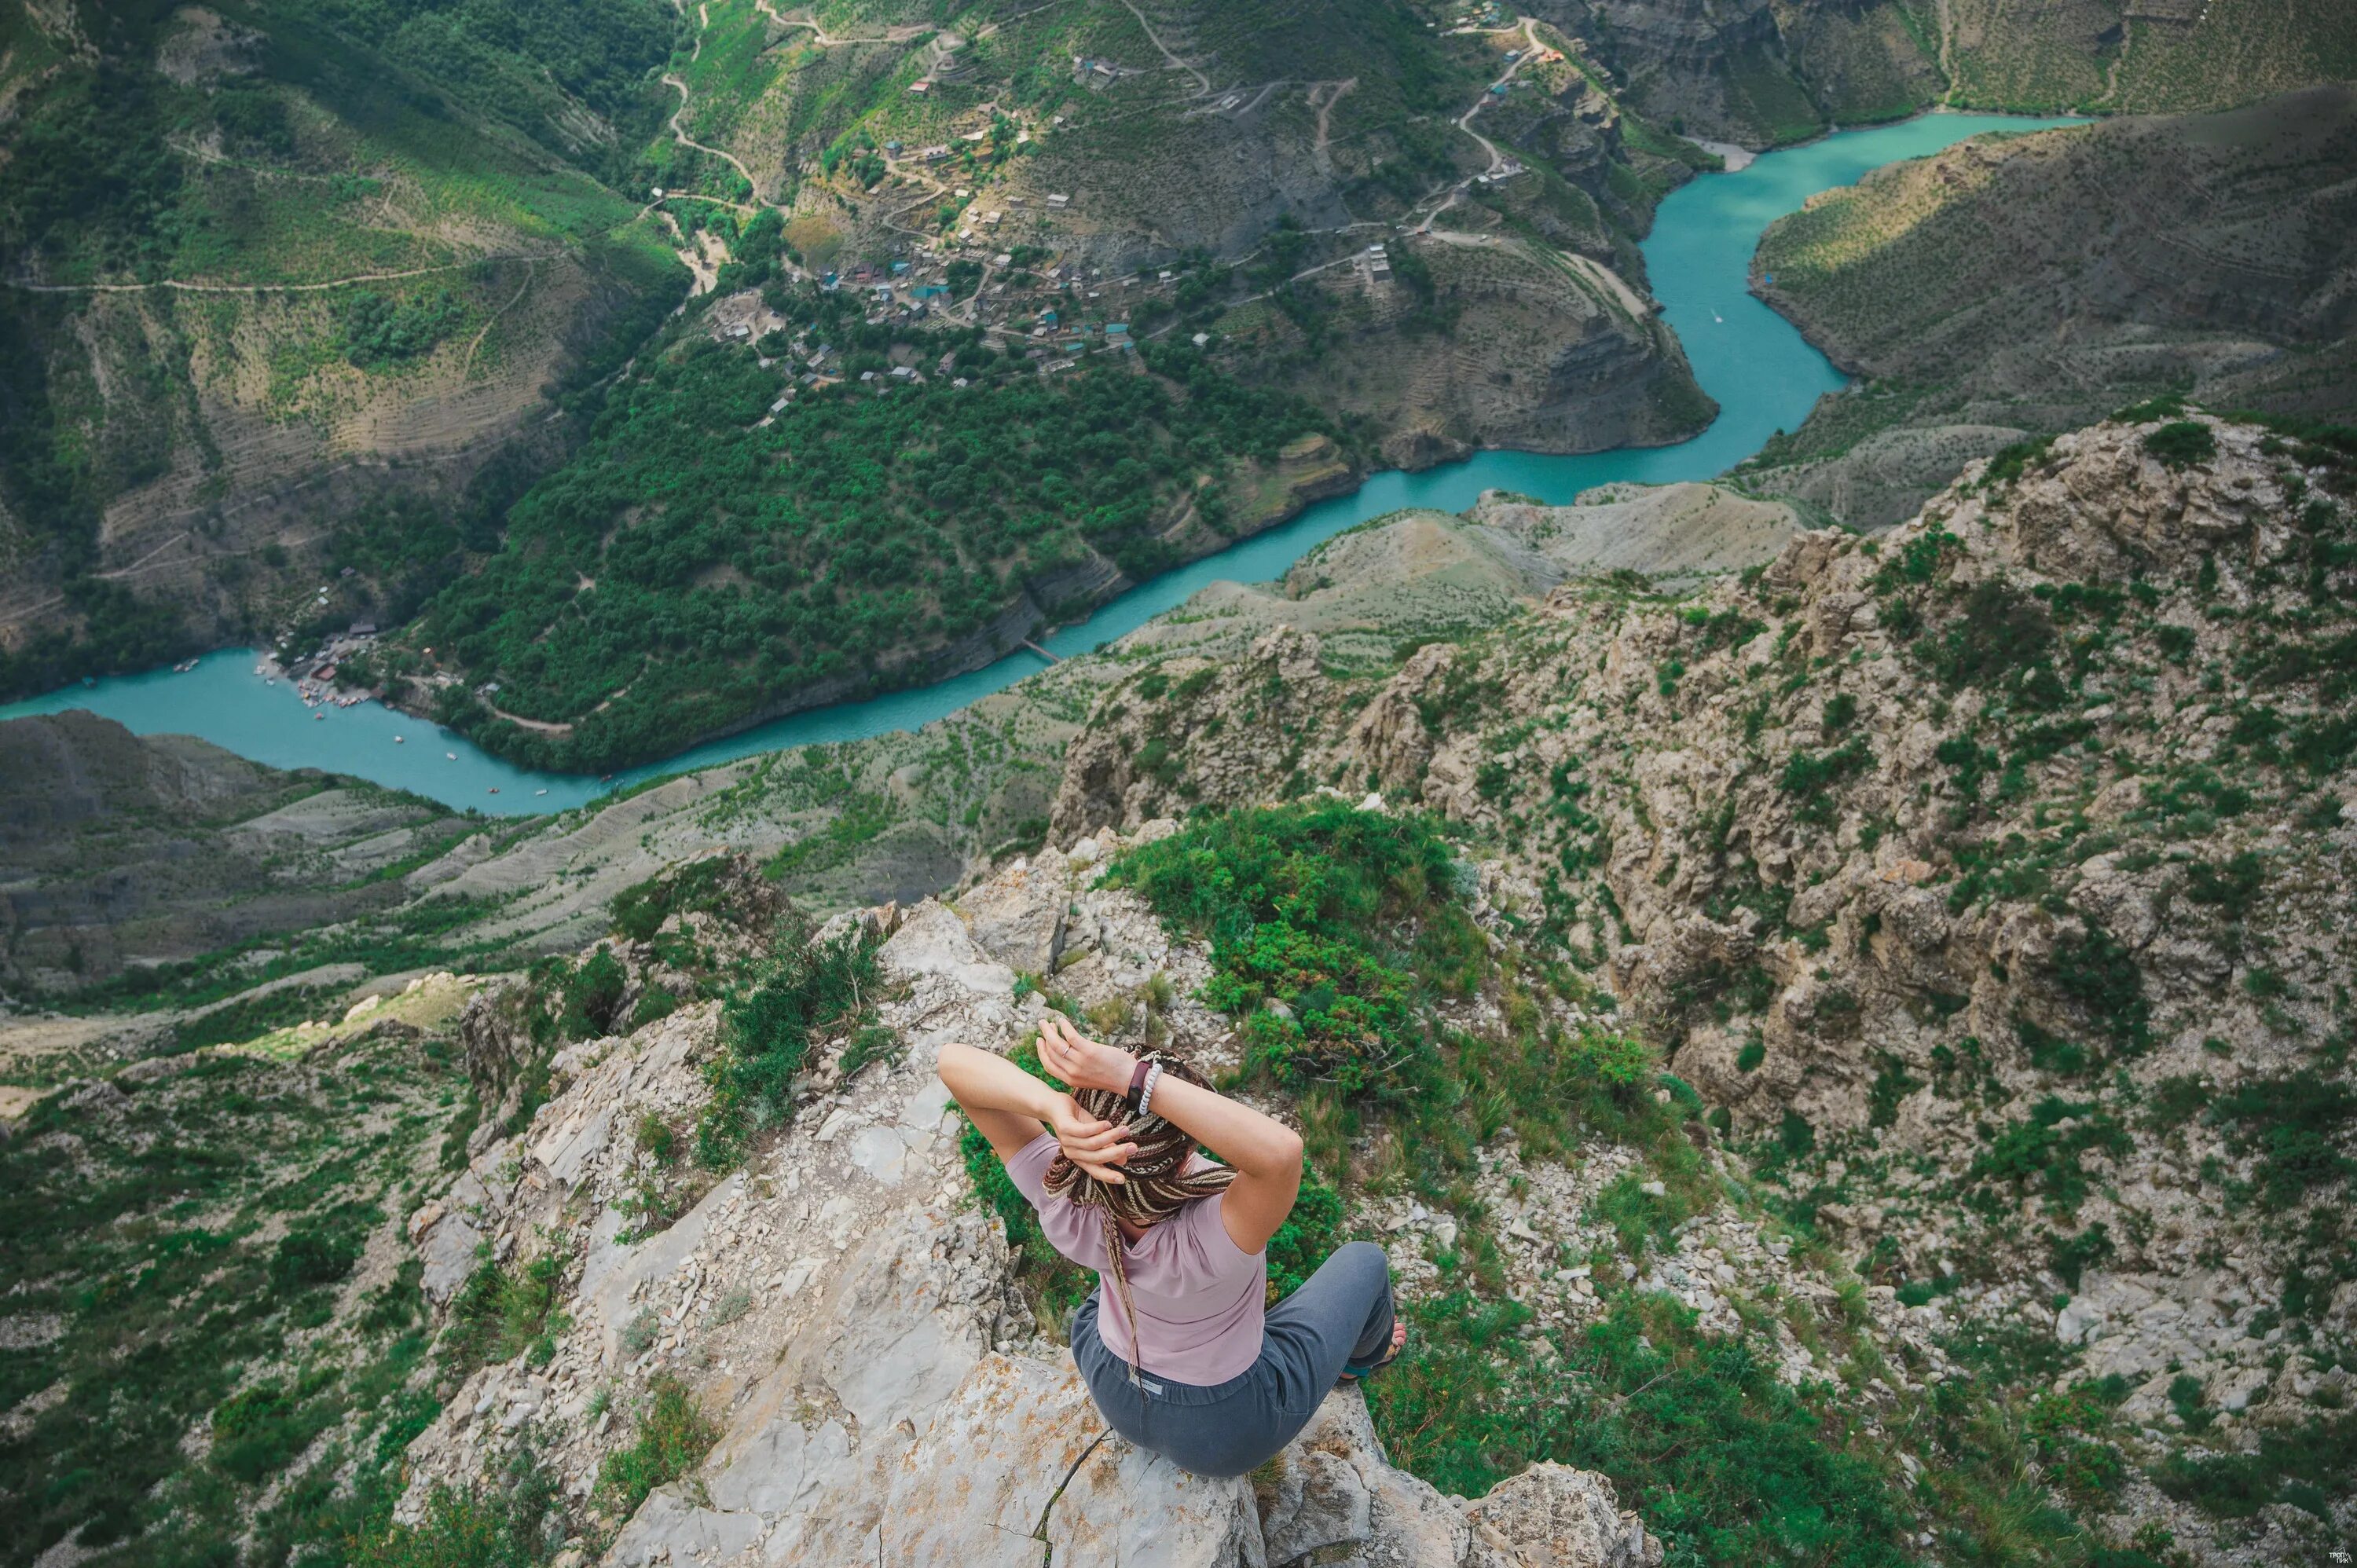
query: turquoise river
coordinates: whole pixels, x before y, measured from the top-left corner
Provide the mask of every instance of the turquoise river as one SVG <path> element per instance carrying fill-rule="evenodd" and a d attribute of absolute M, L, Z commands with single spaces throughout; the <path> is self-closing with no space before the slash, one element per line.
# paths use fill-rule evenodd
<path fill-rule="evenodd" d="M 1712 478 L 1753 454 L 1776 430 L 1798 427 L 1821 394 L 1842 387 L 1845 378 L 1787 322 L 1748 292 L 1748 265 L 1764 227 L 1821 190 L 1854 182 L 1875 166 L 1931 154 L 1979 132 L 2035 130 L 2078 122 L 1943 113 L 1827 137 L 1759 157 L 1741 171 L 1699 177 L 1662 202 L 1652 234 L 1642 245 L 1653 293 L 1683 342 L 1699 382 L 1723 410 L 1705 434 L 1678 446 L 1564 456 L 1497 450 L 1419 473 L 1379 472 L 1352 494 L 1315 504 L 1286 523 L 1143 585 L 1044 640 L 1059 656 L 1088 651 L 1114 639 L 1217 580 L 1270 581 L 1320 542 L 1357 523 L 1405 507 L 1464 510 L 1486 489 L 1501 488 L 1563 503 L 1589 487 L 1614 482 L 1667 483 Z M 1038 656 L 1022 651 L 963 676 L 866 701 L 794 714 L 609 779 L 533 772 L 503 762 L 435 725 L 372 703 L 314 712 L 285 683 L 264 684 L 253 650 L 219 650 L 185 673 L 166 670 L 76 686 L 0 708 L 0 719 L 81 707 L 116 720 L 136 733 L 191 733 L 231 751 L 276 767 L 325 768 L 494 814 L 573 808 L 649 777 L 714 765 L 755 753 L 920 727 L 1039 670 Z"/>

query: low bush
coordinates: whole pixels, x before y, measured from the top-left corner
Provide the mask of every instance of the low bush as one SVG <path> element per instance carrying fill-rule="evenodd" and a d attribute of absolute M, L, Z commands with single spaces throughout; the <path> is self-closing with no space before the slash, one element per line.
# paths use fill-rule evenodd
<path fill-rule="evenodd" d="M 555 1310 L 565 1267 L 563 1257 L 554 1254 L 540 1256 L 511 1274 L 491 1259 L 487 1247 L 480 1252 L 478 1266 L 453 1298 L 438 1350 L 451 1376 L 461 1378 L 475 1368 L 529 1351 L 534 1363 L 544 1363 L 554 1355 L 555 1339 L 569 1326 L 569 1319 Z"/>
<path fill-rule="evenodd" d="M 761 1130 L 784 1123 L 791 1114 L 793 1085 L 818 1038 L 866 1017 L 883 984 L 876 956 L 882 939 L 865 928 L 855 928 L 826 942 L 789 943 L 775 953 L 751 982 L 730 995 L 723 1008 L 722 1049 L 707 1073 L 715 1093 L 698 1124 L 698 1157 L 712 1169 L 727 1169 L 742 1158 L 748 1138 Z"/>
<path fill-rule="evenodd" d="M 349 1544 L 356 1568 L 541 1568 L 560 1547 L 564 1519 L 556 1484 L 528 1448 L 518 1451 L 497 1483 L 457 1488 L 438 1484 L 427 1494 L 420 1519 L 414 1525 L 387 1524 Z"/>
<path fill-rule="evenodd" d="M 684 1384 L 668 1376 L 658 1376 L 650 1386 L 650 1399 L 640 1413 L 633 1442 L 608 1455 L 598 1470 L 597 1497 L 608 1511 L 627 1519 L 652 1489 L 683 1476 L 698 1465 L 722 1433 L 718 1425 L 705 1416 Z"/>
<path fill-rule="evenodd" d="M 1489 967 L 1487 946 L 1456 897 L 1456 857 L 1434 822 L 1419 813 L 1375 814 L 1336 800 L 1197 817 L 1178 835 L 1132 849 L 1114 862 L 1109 881 L 1136 889 L 1174 929 L 1209 940 L 1214 969 L 1205 1000 L 1243 1019 L 1253 1066 L 1292 1090 L 1329 1083 L 1347 1096 L 1398 1093 L 1428 1076 L 1437 1053 L 1430 1007 L 1440 996 L 1469 994 Z"/>
<path fill-rule="evenodd" d="M 1692 1314 L 1672 1303 L 1622 1298 L 1587 1330 L 1562 1335 L 1557 1358 L 1541 1362 L 1522 1336 L 1529 1309 L 1448 1289 L 1412 1307 L 1409 1354 L 1369 1389 L 1392 1458 L 1450 1493 L 1473 1496 L 1542 1458 L 1602 1472 L 1668 1549 L 1671 1563 L 1727 1565 L 1797 1561 L 1851 1568 L 1897 1568 L 1914 1560 L 1904 1537 L 1912 1515 L 1900 1477 L 1882 1468 L 1859 1430 L 1861 1415 L 1824 1387 L 1797 1391 L 1777 1377 L 1774 1347 L 1749 1335 L 1721 1339 L 1696 1333 Z"/>
<path fill-rule="evenodd" d="M 2147 433 L 2143 441 L 2144 450 L 2173 470 L 2212 461 L 2218 449 L 2214 434 L 2208 424 L 2196 420 L 2175 420 Z"/>

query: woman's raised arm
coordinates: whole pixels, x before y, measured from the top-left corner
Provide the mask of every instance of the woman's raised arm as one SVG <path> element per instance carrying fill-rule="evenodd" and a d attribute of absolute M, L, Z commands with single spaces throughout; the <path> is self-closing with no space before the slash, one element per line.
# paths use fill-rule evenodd
<path fill-rule="evenodd" d="M 1231 1240 L 1245 1253 L 1259 1253 L 1290 1213 L 1302 1176 L 1303 1144 L 1298 1134 L 1275 1119 L 1208 1089 L 1166 1074 L 1154 1090 L 1151 1110 L 1189 1133 L 1232 1168 L 1238 1176 L 1223 1196 L 1222 1218 Z M 1052 1074 L 1075 1086 L 1126 1093 L 1137 1061 L 1131 1053 L 1085 1038 L 1061 1014 L 1050 1011 L 1041 1022 L 1041 1061 Z"/>
<path fill-rule="evenodd" d="M 941 1047 L 937 1060 L 938 1075 L 1002 1160 L 1009 1159 L 1045 1131 L 1053 1132 L 1065 1154 L 1094 1177 L 1118 1186 L 1125 1180 L 1116 1167 L 1135 1150 L 1125 1141 L 1126 1128 L 1086 1115 L 1071 1098 L 1000 1056 L 953 1041 Z"/>

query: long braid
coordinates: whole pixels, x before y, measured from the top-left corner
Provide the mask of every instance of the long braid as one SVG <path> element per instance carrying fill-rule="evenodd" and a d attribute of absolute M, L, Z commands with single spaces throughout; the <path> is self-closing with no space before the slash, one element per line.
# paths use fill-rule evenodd
<path fill-rule="evenodd" d="M 1103 1227 L 1108 1269 L 1131 1332 L 1131 1380 L 1138 1380 L 1141 1346 L 1136 1315 L 1125 1270 L 1126 1240 L 1120 1229 L 1121 1220 L 1145 1228 L 1172 1217 L 1188 1203 L 1223 1191 L 1234 1179 L 1234 1172 L 1222 1165 L 1189 1170 L 1197 1147 L 1192 1136 L 1160 1116 L 1130 1117 L 1126 1094 L 1093 1088 L 1075 1092 L 1075 1102 L 1088 1114 L 1108 1122 L 1128 1121 L 1135 1152 L 1121 1168 L 1128 1179 L 1119 1186 L 1101 1182 L 1058 1152 L 1046 1176 L 1047 1189 L 1097 1211 Z M 1181 1060 L 1157 1053 L 1165 1076 L 1209 1088 L 1202 1077 Z"/>

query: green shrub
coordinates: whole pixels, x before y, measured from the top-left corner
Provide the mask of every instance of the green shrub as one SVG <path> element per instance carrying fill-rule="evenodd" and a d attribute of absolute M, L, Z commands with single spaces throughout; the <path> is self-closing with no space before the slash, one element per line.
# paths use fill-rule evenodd
<path fill-rule="evenodd" d="M 2073 1213 L 2087 1193 L 2087 1183 L 2081 1161 L 2084 1152 L 2100 1149 L 2117 1156 L 2131 1147 L 2129 1136 L 2115 1119 L 2089 1101 L 2069 1101 L 2049 1095 L 2036 1103 L 2028 1118 L 2008 1124 L 1990 1136 L 1964 1176 L 1967 1187 L 2000 1183 L 2018 1195 L 2034 1192 L 2045 1197 L 2050 1211 L 2064 1215 Z"/>
<path fill-rule="evenodd" d="M 1403 1360 L 1370 1385 L 1369 1399 L 1393 1460 L 1449 1492 L 1473 1496 L 1541 1458 L 1604 1473 L 1668 1549 L 1671 1563 L 1750 1568 L 1763 1563 L 1808 1563 L 1850 1568 L 1900 1568 L 1914 1559 L 1905 1539 L 1912 1513 L 1895 1472 L 1888 1475 L 1857 1434 L 1858 1416 L 1824 1391 L 1798 1391 L 1776 1377 L 1773 1345 L 1748 1334 L 1719 1340 L 1695 1332 L 1692 1314 L 1671 1303 L 1620 1300 L 1599 1323 L 1563 1336 L 1558 1361 L 1536 1362 L 1520 1334 L 1530 1310 L 1512 1301 L 1488 1302 L 1462 1289 L 1439 1293 L 1407 1308 L 1413 1330 Z"/>
<path fill-rule="evenodd" d="M 506 1360 L 527 1350 L 535 1363 L 544 1363 L 554 1355 L 555 1340 L 570 1326 L 570 1319 L 555 1310 L 565 1268 L 564 1258 L 553 1253 L 535 1258 L 511 1275 L 491 1260 L 487 1247 L 479 1251 L 479 1265 L 452 1299 L 439 1350 L 453 1376 L 463 1376 L 479 1365 Z"/>
<path fill-rule="evenodd" d="M 2263 1207 L 2275 1211 L 2293 1208 L 2311 1193 L 2329 1193 L 2334 1186 L 2357 1187 L 2357 1162 L 2341 1150 L 2357 1118 L 2357 1094 L 2347 1083 L 2325 1079 L 2310 1068 L 2283 1077 L 2245 1080 L 2215 1098 L 2209 1120 L 2227 1130 L 2230 1144 L 2238 1153 L 2257 1155 L 2254 1180 Z"/>
<path fill-rule="evenodd" d="M 773 955 L 753 981 L 731 995 L 723 1008 L 722 1049 L 707 1073 L 715 1093 L 698 1125 L 699 1157 L 712 1168 L 726 1168 L 742 1158 L 747 1139 L 762 1129 L 780 1124 L 791 1114 L 791 1087 L 817 1038 L 864 1015 L 882 984 L 876 956 L 882 940 L 875 931 L 859 926 L 828 941 L 789 946 Z"/>
<path fill-rule="evenodd" d="M 1788 759 L 1779 779 L 1780 789 L 1797 799 L 1796 820 L 1823 825 L 1831 823 L 1836 804 L 1828 792 L 1838 784 L 1866 770 L 1874 758 L 1863 737 L 1854 737 L 1835 749 L 1820 753 L 1795 751 Z"/>
<path fill-rule="evenodd" d="M 1346 1094 L 1400 1092 L 1429 1072 L 1437 1057 L 1429 1009 L 1438 996 L 1469 994 L 1488 967 L 1487 944 L 1461 907 L 1454 856 L 1434 821 L 1419 812 L 1374 813 L 1331 800 L 1196 817 L 1178 835 L 1128 851 L 1114 862 L 1109 881 L 1137 890 L 1176 931 L 1209 938 L 1214 964 L 1205 1000 L 1243 1020 L 1253 1065 L 1292 1089 L 1329 1081 Z M 1286 1004 L 1290 1019 L 1263 1009 L 1269 1000 Z"/>
<path fill-rule="evenodd" d="M 2060 936 L 2044 965 L 2047 979 L 2055 990 L 2084 1009 L 2089 1018 L 2111 1037 L 2118 1055 L 2135 1055 L 2150 1044 L 2150 1008 L 2144 993 L 2144 975 L 2132 952 L 2102 927 L 2088 919 L 2082 929 Z"/>
<path fill-rule="evenodd" d="M 855 1031 L 840 1060 L 840 1071 L 846 1079 L 874 1061 L 898 1061 L 905 1053 L 905 1043 L 897 1031 L 880 1024 L 864 1025 Z"/>
<path fill-rule="evenodd" d="M 608 1511 L 628 1518 L 652 1490 L 688 1473 L 699 1464 L 721 1434 L 721 1428 L 704 1414 L 684 1383 L 668 1376 L 658 1376 L 650 1385 L 650 1400 L 641 1412 L 632 1444 L 608 1455 L 598 1470 L 597 1498 Z"/>
<path fill-rule="evenodd" d="M 290 1230 L 279 1242 L 272 1257 L 270 1274 L 273 1286 L 281 1292 L 295 1292 L 339 1282 L 348 1275 L 361 1255 L 361 1246 L 356 1239 L 307 1228 Z"/>
<path fill-rule="evenodd" d="M 681 1004 L 680 999 L 662 984 L 649 983 L 632 1010 L 627 1027 L 631 1033 L 672 1015 Z"/>
<path fill-rule="evenodd" d="M 2357 1487 L 2357 1415 L 2344 1413 L 2310 1419 L 2304 1426 L 2289 1430 L 2261 1429 L 2255 1452 L 2217 1454 L 2198 1458 L 2174 1453 L 2158 1466 L 2154 1476 L 2162 1491 L 2219 1518 L 2248 1519 L 2271 1503 L 2288 1502 L 2330 1520 L 2330 1498 L 2347 1498 Z M 2196 1383 L 2190 1403 L 2206 1423 Z M 2177 1385 L 2170 1389 L 2171 1403 L 2179 1403 Z"/>
<path fill-rule="evenodd" d="M 2052 1270 L 2072 1292 L 2078 1290 L 2085 1269 L 2112 1257 L 2115 1248 L 2105 1227 L 2098 1222 L 2077 1235 L 2057 1238 L 2051 1245 L 2050 1257 Z"/>
<path fill-rule="evenodd" d="M 389 369 L 428 353 L 465 318 L 465 309 L 447 289 L 400 305 L 371 290 L 359 289 L 346 297 L 340 336 L 347 359 L 354 367 L 373 371 Z"/>
<path fill-rule="evenodd" d="M 307 1411 L 297 1395 L 278 1382 L 264 1382 L 238 1393 L 217 1407 L 212 1417 L 213 1463 L 232 1477 L 251 1486 L 275 1473 L 305 1448 L 327 1423 L 323 1412 Z"/>
<path fill-rule="evenodd" d="M 419 1521 L 414 1525 L 387 1524 L 350 1543 L 357 1568 L 542 1568 L 559 1547 L 564 1521 L 556 1484 L 527 1447 L 510 1459 L 498 1484 L 457 1488 L 437 1484 L 427 1496 Z"/>
<path fill-rule="evenodd" d="M 1933 674 L 1951 690 L 1979 684 L 2038 665 L 2050 654 L 2056 639 L 2051 616 L 2043 604 L 2000 578 L 1991 577 L 1975 584 L 1965 595 L 1953 618 L 1937 639 L 1922 646 Z"/>
<path fill-rule="evenodd" d="M 600 947 L 571 972 L 563 983 L 558 1024 L 564 1037 L 572 1040 L 592 1039 L 612 1031 L 628 982 L 627 972 L 609 949 Z"/>
<path fill-rule="evenodd" d="M 2176 420 L 2147 433 L 2143 441 L 2144 450 L 2174 470 L 2212 461 L 2218 451 L 2215 436 L 2210 425 L 2196 420 Z"/>
<path fill-rule="evenodd" d="M 2247 916 L 2266 881 L 2266 866 L 2262 856 L 2245 849 L 2219 865 L 2199 861 L 2188 865 L 2187 897 L 2195 902 L 2216 908 L 2224 918 L 2239 921 Z"/>
<path fill-rule="evenodd" d="M 727 879 L 730 863 L 725 855 L 711 855 L 632 886 L 617 894 L 611 904 L 614 929 L 633 942 L 651 940 L 670 915 L 712 908 Z"/>
<path fill-rule="evenodd" d="M 2010 444 L 1993 456 L 1984 477 L 1984 482 L 1991 484 L 2009 482 L 2020 478 L 2030 465 L 2043 458 L 2052 446 L 2053 437 L 2050 435 L 2026 438 Z"/>

